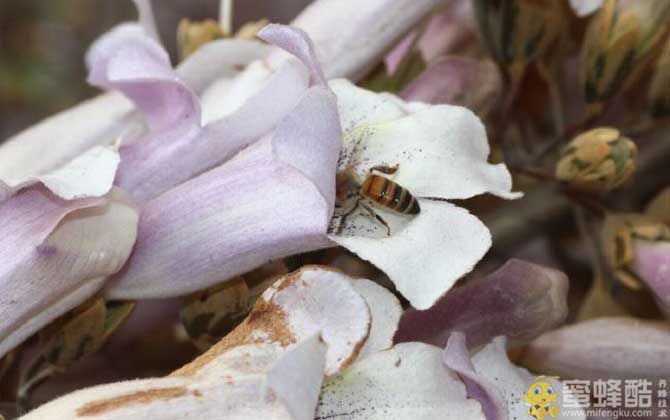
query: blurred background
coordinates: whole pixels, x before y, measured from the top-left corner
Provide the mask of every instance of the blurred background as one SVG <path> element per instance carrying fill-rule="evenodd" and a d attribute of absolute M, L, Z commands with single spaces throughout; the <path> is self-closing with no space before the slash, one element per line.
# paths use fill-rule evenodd
<path fill-rule="evenodd" d="M 135 8 L 130 0 L 0 0 L 0 142 L 36 122 L 96 94 L 97 90 L 85 84 L 86 72 L 83 58 L 88 45 L 98 36 L 119 22 L 136 19 Z M 154 10 L 163 41 L 174 60 L 176 56 L 176 29 L 179 20 L 184 17 L 194 19 L 217 18 L 219 4 L 218 0 L 153 0 Z M 239 0 L 235 5 L 235 28 L 250 20 L 257 20 L 264 17 L 276 22 L 287 23 L 311 0 Z"/>

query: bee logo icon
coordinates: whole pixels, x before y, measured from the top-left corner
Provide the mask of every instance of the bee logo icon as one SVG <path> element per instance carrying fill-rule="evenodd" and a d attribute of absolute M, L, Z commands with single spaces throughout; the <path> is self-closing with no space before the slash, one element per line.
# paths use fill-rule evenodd
<path fill-rule="evenodd" d="M 536 378 L 529 387 L 525 395 L 520 398 L 529 408 L 529 414 L 538 420 L 543 420 L 548 414 L 553 418 L 557 417 L 559 413 L 559 408 L 557 400 L 558 396 L 551 385 L 549 381 L 540 381 L 543 379 L 557 379 L 560 377 L 547 377 L 543 375 Z"/>

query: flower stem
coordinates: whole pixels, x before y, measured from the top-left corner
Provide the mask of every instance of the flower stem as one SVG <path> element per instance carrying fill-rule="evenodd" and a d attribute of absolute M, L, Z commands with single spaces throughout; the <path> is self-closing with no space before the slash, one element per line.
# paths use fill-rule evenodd
<path fill-rule="evenodd" d="M 228 36 L 232 34 L 233 26 L 233 0 L 221 0 L 220 4 L 219 17 L 219 23 L 224 33 Z"/>

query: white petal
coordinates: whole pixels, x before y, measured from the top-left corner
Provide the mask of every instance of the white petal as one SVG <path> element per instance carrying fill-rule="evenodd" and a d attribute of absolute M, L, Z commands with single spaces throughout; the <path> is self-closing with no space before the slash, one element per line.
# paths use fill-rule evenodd
<path fill-rule="evenodd" d="M 10 242 L 10 247 L 0 250 L 0 258 L 3 267 L 0 273 L 0 357 L 51 321 L 85 300 L 100 288 L 105 277 L 118 271 L 123 265 L 131 252 L 137 232 L 138 212 L 125 193 L 113 189 L 108 203 L 96 200 L 81 204 L 77 201 L 67 202 L 70 208 L 59 204 L 45 192 L 30 190 L 21 193 L 4 204 L 0 209 L 10 226 L 20 225 L 18 231 L 5 232 L 5 238 L 11 238 L 12 234 L 19 235 L 19 240 Z M 27 200 L 26 206 L 52 209 L 41 215 L 36 209 L 19 216 L 6 215 L 11 206 L 18 206 L 19 200 Z"/>
<path fill-rule="evenodd" d="M 111 144 L 124 133 L 132 119 L 130 115 L 133 106 L 131 102 L 118 93 L 107 93 L 82 103 L 47 119 L 10 138 L 0 145 L 0 179 L 22 179 L 38 174 L 44 174 L 70 161 L 86 150 L 98 145 Z"/>
<path fill-rule="evenodd" d="M 291 415 L 293 420 L 313 420 L 322 382 L 326 359 L 326 347 L 317 335 L 300 344 L 287 353 L 277 361 L 267 375 L 267 384 L 275 395 L 284 403 Z"/>
<path fill-rule="evenodd" d="M 270 52 L 270 46 L 256 40 L 222 39 L 205 44 L 188 57 L 177 66 L 177 73 L 195 93 L 202 94 L 206 88 L 217 80 L 235 77 L 239 73 L 252 62 L 263 58 Z"/>
<path fill-rule="evenodd" d="M 512 179 L 504 164 L 492 165 L 487 162 L 490 151 L 484 125 L 472 112 L 463 107 L 444 105 L 413 107 L 411 103 L 403 107 L 400 99 L 387 95 L 380 95 L 357 87 L 345 80 L 337 80 L 330 83 L 337 96 L 341 122 L 345 135 L 344 139 L 346 156 L 341 166 L 352 165 L 359 177 L 364 178 L 371 167 L 379 165 L 399 166 L 398 171 L 389 177 L 419 197 L 437 197 L 447 199 L 463 199 L 488 192 L 504 198 L 517 198 L 519 194 L 511 193 Z"/>
<path fill-rule="evenodd" d="M 288 327 L 298 341 L 302 341 L 315 334 L 320 333 L 323 340 L 328 346 L 326 357 L 326 375 L 336 374 L 345 366 L 349 365 L 359 352 L 359 345 L 368 337 L 370 322 L 370 313 L 366 302 L 356 291 L 349 282 L 351 278 L 339 272 L 327 270 L 314 266 L 307 266 L 292 275 L 288 275 L 289 280 L 283 283 L 279 282 L 265 292 L 262 297 L 265 301 L 272 301 L 286 314 Z"/>
<path fill-rule="evenodd" d="M 604 2 L 604 0 L 570 0 L 570 4 L 573 9 L 578 16 L 583 17 L 587 16 L 592 14 L 600 8 Z"/>
<path fill-rule="evenodd" d="M 408 223 L 403 230 L 392 232 L 392 236 L 377 238 L 362 236 L 341 236 L 329 235 L 330 239 L 369 261 L 382 270 L 390 277 L 402 295 L 406 297 L 416 309 L 426 309 L 451 288 L 460 277 L 469 272 L 490 247 L 491 239 L 489 231 L 478 219 L 467 211 L 447 203 L 429 200 L 420 200 L 421 212 Z M 389 217 L 380 210 L 384 218 Z"/>
<path fill-rule="evenodd" d="M 403 311 L 399 301 L 394 295 L 385 288 L 372 281 L 365 279 L 358 279 L 351 282 L 354 288 L 366 301 L 371 313 L 372 320 L 368 337 L 359 354 L 358 360 L 378 352 L 389 349 L 393 346 L 393 339 L 399 323 Z"/>
<path fill-rule="evenodd" d="M 36 174 L 23 178 L 11 178 L 2 180 L 14 191 L 36 183 L 41 183 L 57 196 L 67 200 L 88 197 L 100 197 L 108 193 L 112 187 L 117 168 L 120 161 L 119 153 L 111 146 L 96 146 L 80 155 L 64 165 L 56 169 L 41 175 Z"/>
<path fill-rule="evenodd" d="M 466 398 L 465 387 L 455 374 L 449 371 L 442 365 L 440 348 L 420 343 L 403 343 L 389 350 L 374 354 L 356 363 L 342 374 L 325 382 L 317 410 L 316 420 L 335 418 L 342 420 L 415 420 L 454 419 L 483 420 L 484 416 L 478 403 Z"/>

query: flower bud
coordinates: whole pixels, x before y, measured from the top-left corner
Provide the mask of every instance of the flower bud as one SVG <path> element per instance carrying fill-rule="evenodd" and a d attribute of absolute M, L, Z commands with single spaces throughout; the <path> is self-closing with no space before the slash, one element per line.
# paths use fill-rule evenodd
<path fill-rule="evenodd" d="M 603 235 L 605 256 L 609 264 L 619 281 L 631 289 L 640 289 L 642 280 L 646 282 L 647 278 L 641 279 L 638 272 L 637 265 L 642 247 L 645 250 L 653 248 L 652 243 L 665 245 L 670 241 L 670 227 L 648 216 L 636 214 L 617 214 L 610 215 L 606 218 L 603 230 Z"/>
<path fill-rule="evenodd" d="M 581 82 L 587 105 L 587 113 L 594 117 L 602 112 L 604 103 L 620 90 L 633 83 L 648 67 L 658 53 L 665 35 L 668 31 L 668 19 L 670 15 L 670 3 L 666 0 L 607 0 L 588 26 L 582 48 L 581 65 Z"/>
<path fill-rule="evenodd" d="M 670 115 L 670 38 L 668 38 L 663 51 L 657 63 L 650 87 L 649 96 L 652 116 L 657 117 L 665 117 Z"/>
<path fill-rule="evenodd" d="M 628 180 L 634 171 L 635 166 L 634 162 L 637 152 L 636 145 L 629 139 L 620 135 L 617 129 L 606 127 L 602 127 L 585 132 L 574 138 L 563 151 L 556 168 L 556 177 L 560 180 L 583 189 L 598 191 L 609 191 L 620 186 Z"/>
<path fill-rule="evenodd" d="M 215 20 L 209 19 L 198 22 L 193 22 L 185 17 L 180 22 L 177 31 L 177 43 L 180 60 L 183 60 L 203 45 L 216 39 L 223 38 L 227 35 Z"/>
<path fill-rule="evenodd" d="M 487 45 L 493 55 L 507 72 L 511 79 L 516 81 L 520 80 L 527 65 L 544 55 L 560 33 L 563 15 L 563 8 L 560 0 L 475 0 L 475 9 L 481 32 Z"/>

